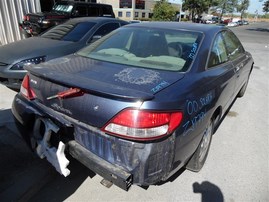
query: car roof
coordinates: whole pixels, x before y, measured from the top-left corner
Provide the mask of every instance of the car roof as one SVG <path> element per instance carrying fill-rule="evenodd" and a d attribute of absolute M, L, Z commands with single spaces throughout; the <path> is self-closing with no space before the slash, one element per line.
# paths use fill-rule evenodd
<path fill-rule="evenodd" d="M 213 25 L 204 24 L 194 23 L 176 22 L 150 22 L 146 23 L 135 23 L 127 25 L 129 27 L 139 27 L 144 28 L 142 27 L 153 28 L 167 29 L 180 30 L 187 30 L 199 32 L 202 32 L 210 35 L 218 32 L 221 30 L 228 29 L 223 26 Z"/>
<path fill-rule="evenodd" d="M 63 3 L 66 4 L 64 3 L 69 4 L 75 5 L 74 4 L 80 5 L 84 4 L 85 5 L 95 5 L 99 6 L 97 5 L 104 6 L 112 6 L 109 4 L 100 3 L 88 2 L 74 1 L 67 0 L 63 0 L 56 3 L 59 4 Z"/>
<path fill-rule="evenodd" d="M 125 22 L 125 21 L 113 18 L 105 17 L 81 17 L 77 18 L 73 18 L 68 20 L 67 22 L 69 23 L 73 23 L 88 22 L 92 22 L 99 23 L 112 21 Z"/>

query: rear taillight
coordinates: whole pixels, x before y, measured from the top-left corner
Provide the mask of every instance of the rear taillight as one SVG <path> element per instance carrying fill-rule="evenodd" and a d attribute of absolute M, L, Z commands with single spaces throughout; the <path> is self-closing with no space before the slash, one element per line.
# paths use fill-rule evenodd
<path fill-rule="evenodd" d="M 30 83 L 29 75 L 26 75 L 23 80 L 21 85 L 20 92 L 23 96 L 30 100 L 32 100 L 36 98 L 36 96 L 33 90 L 32 88 L 31 90 Z"/>
<path fill-rule="evenodd" d="M 24 21 L 29 21 L 30 19 L 31 18 L 27 15 L 23 16 L 23 18 Z"/>
<path fill-rule="evenodd" d="M 165 136 L 170 134 L 174 132 L 176 128 L 180 125 L 183 116 L 182 112 L 160 112 L 143 110 L 133 109 L 126 109 L 121 112 L 114 117 L 111 121 L 102 128 L 103 131 L 114 135 L 129 139 L 140 140 L 154 140 Z"/>

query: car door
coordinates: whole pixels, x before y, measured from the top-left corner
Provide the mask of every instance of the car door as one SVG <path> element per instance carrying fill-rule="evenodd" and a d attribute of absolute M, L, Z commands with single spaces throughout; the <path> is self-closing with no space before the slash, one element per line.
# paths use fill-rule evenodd
<path fill-rule="evenodd" d="M 248 71 L 244 71 L 247 70 L 243 67 L 248 64 L 248 57 L 245 53 L 245 51 L 242 45 L 239 40 L 235 35 L 235 34 L 230 31 L 224 31 L 223 34 L 224 41 L 228 52 L 229 60 L 233 63 L 234 69 L 236 75 L 235 92 L 235 93 L 239 92 L 239 91 L 243 85 L 248 75 Z"/>
<path fill-rule="evenodd" d="M 214 75 L 215 79 L 213 79 L 213 83 L 209 84 L 212 85 L 216 90 L 216 96 L 219 96 L 219 103 L 222 107 L 223 105 L 223 110 L 226 110 L 232 102 L 235 96 L 234 94 L 236 77 L 234 67 L 231 61 L 229 61 L 228 53 L 224 42 L 222 32 L 221 32 L 216 35 L 216 36 L 212 45 L 208 61 L 207 70 L 207 74 L 209 74 Z"/>

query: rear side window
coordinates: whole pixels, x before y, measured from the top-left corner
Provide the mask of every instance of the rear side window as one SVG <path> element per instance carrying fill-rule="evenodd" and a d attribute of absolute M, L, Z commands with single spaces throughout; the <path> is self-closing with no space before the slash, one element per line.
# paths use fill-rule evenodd
<path fill-rule="evenodd" d="M 240 54 L 244 52 L 244 49 L 238 38 L 233 33 L 229 31 L 224 31 L 223 34 L 224 41 L 226 45 L 228 51 L 229 57 L 232 61 L 233 60 L 239 56 Z"/>
<path fill-rule="evenodd" d="M 54 7 L 53 5 L 52 11 L 61 12 L 65 12 L 70 13 L 72 11 L 73 7 L 73 5 L 63 4 L 60 3 L 56 4 Z"/>
<path fill-rule="evenodd" d="M 112 11 L 111 7 L 107 6 L 102 6 L 104 7 L 100 7 L 102 8 L 102 12 L 103 16 L 111 17 L 112 15 Z"/>
<path fill-rule="evenodd" d="M 59 25 L 53 28 L 41 35 L 42 38 L 48 38 L 57 40 L 61 40 L 63 36 L 64 36 L 70 32 L 74 27 L 74 25 L 72 24 L 63 24 Z"/>
<path fill-rule="evenodd" d="M 89 30 L 93 28 L 93 26 L 97 23 L 89 22 L 83 22 L 75 25 L 73 24 L 62 24 L 55 27 L 41 35 L 41 37 L 46 38 L 54 39 L 56 40 L 73 41 L 75 42 L 80 40 Z"/>
<path fill-rule="evenodd" d="M 99 16 L 99 7 L 93 6 L 89 6 L 88 10 L 89 8 L 88 12 L 88 16 Z"/>
<path fill-rule="evenodd" d="M 98 35 L 103 36 L 118 28 L 119 28 L 120 24 L 119 26 L 119 23 L 108 23 L 104 25 L 103 25 L 96 31 L 94 35 Z"/>
<path fill-rule="evenodd" d="M 73 42 L 79 41 L 91 28 L 92 30 L 92 27 L 97 23 L 87 22 L 82 22 L 84 23 L 80 23 L 76 25 L 74 29 L 73 29 L 62 38 L 62 40 L 67 41 L 75 41 Z"/>
<path fill-rule="evenodd" d="M 78 5 L 76 8 L 76 12 L 75 10 L 77 16 L 82 16 L 80 17 L 87 16 L 88 16 L 88 12 L 87 7 L 82 5 Z"/>
<path fill-rule="evenodd" d="M 218 65 L 227 61 L 228 61 L 228 56 L 223 38 L 221 33 L 219 33 L 216 37 L 214 41 L 213 45 L 211 49 L 208 65 L 209 68 Z"/>

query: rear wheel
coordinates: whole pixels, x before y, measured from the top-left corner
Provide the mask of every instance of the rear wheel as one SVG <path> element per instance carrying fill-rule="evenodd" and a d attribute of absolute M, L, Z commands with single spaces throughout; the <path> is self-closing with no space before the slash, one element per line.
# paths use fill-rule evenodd
<path fill-rule="evenodd" d="M 203 136 L 201 141 L 198 147 L 193 155 L 189 161 L 186 166 L 187 169 L 195 172 L 199 172 L 203 166 L 206 160 L 209 150 L 212 138 L 214 126 L 213 126 L 214 121 L 211 119 L 207 125 L 203 132 Z"/>

